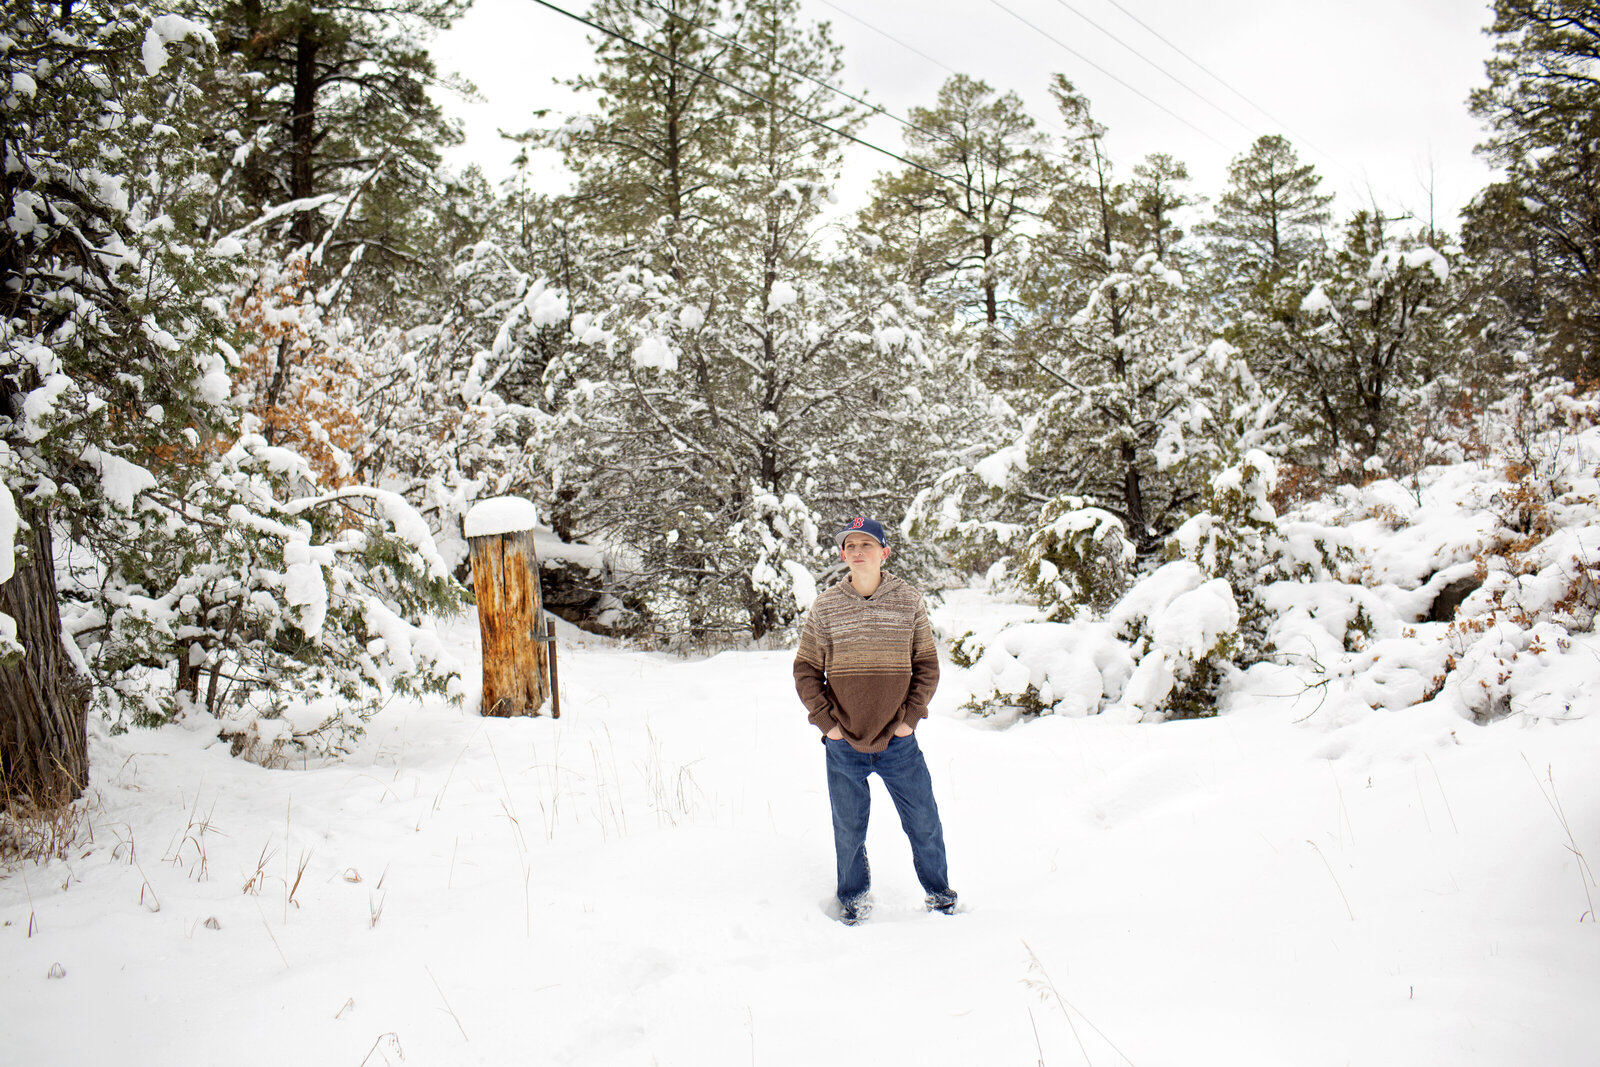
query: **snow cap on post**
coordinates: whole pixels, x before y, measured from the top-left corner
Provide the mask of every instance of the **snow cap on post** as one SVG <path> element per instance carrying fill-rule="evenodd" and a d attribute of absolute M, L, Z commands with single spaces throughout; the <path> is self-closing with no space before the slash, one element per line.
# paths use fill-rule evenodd
<path fill-rule="evenodd" d="M 538 524 L 538 517 L 535 505 L 526 499 L 515 497 L 498 497 L 479 501 L 468 511 L 464 519 L 464 534 L 468 539 L 533 530 Z"/>
<path fill-rule="evenodd" d="M 863 533 L 874 538 L 882 546 L 888 547 L 886 537 L 882 524 L 876 520 L 865 517 L 856 517 L 839 532 L 836 537 L 836 544 L 842 549 L 846 537 L 852 533 Z"/>

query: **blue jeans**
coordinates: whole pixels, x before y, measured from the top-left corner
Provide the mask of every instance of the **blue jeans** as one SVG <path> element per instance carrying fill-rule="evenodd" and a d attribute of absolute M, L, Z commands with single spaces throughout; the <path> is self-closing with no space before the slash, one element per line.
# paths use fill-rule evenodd
<path fill-rule="evenodd" d="M 824 740 L 836 853 L 838 898 L 847 908 L 857 903 L 871 886 L 865 843 L 870 805 L 869 775 L 877 772 L 889 792 L 911 845 L 915 871 L 932 907 L 952 907 L 957 895 L 949 888 L 945 845 L 930 775 L 914 734 L 893 739 L 882 753 L 860 753 L 845 740 Z"/>

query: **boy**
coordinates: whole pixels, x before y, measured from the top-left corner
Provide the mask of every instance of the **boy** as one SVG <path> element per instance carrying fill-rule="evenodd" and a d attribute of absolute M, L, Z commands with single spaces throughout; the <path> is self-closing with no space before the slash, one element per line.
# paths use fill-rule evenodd
<path fill-rule="evenodd" d="M 953 914 L 958 896 L 949 887 L 942 827 L 932 790 L 931 778 L 914 734 L 915 724 L 924 718 L 939 677 L 937 650 L 920 592 L 882 567 L 891 554 L 882 525 L 869 517 L 857 517 L 835 538 L 850 575 L 818 596 L 807 617 L 793 669 L 797 692 L 823 737 L 836 852 L 837 886 L 841 922 L 856 926 L 869 912 L 870 875 L 864 846 L 870 805 L 869 775 L 877 773 L 889 791 L 911 844 L 914 866 L 930 911 Z"/>

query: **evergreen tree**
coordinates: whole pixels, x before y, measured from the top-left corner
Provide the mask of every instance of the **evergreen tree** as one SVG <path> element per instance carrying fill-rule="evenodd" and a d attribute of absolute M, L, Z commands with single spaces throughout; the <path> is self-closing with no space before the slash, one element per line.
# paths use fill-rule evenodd
<path fill-rule="evenodd" d="M 1030 256 L 1021 295 L 1029 314 L 1017 345 L 1034 370 L 1024 387 L 1008 390 L 994 407 L 1011 423 L 1009 437 L 980 460 L 949 472 L 919 501 L 918 522 L 956 538 L 974 558 L 1014 555 L 1019 576 L 1061 617 L 1110 605 L 1135 566 L 1154 559 L 1166 536 L 1194 510 L 1210 474 L 1244 448 L 1258 445 L 1275 432 L 1274 408 L 1231 346 L 1211 342 L 1189 282 L 1172 264 L 1188 261 L 1178 217 L 1192 201 L 1183 185 L 1184 167 L 1167 156 L 1153 155 L 1135 168 L 1131 182 L 1117 182 L 1104 143 L 1106 131 L 1092 116 L 1088 101 L 1060 76 L 1052 88 L 1070 133 L 1065 154 L 1053 172 L 1052 195 Z"/>
<path fill-rule="evenodd" d="M 1042 149 L 1044 141 L 1015 93 L 996 94 L 985 82 L 955 74 L 942 85 L 934 108 L 912 108 L 905 137 L 907 158 L 919 166 L 876 179 L 873 200 L 861 219 L 863 227 L 883 240 L 883 254 L 919 292 L 949 311 L 957 324 L 979 324 L 984 330 L 985 350 L 993 354 L 999 340 L 995 330 L 1015 328 L 1014 282 L 1026 249 L 1026 225 L 1044 191 L 1046 177 Z M 1009 376 L 1015 368 L 985 368 Z"/>
<path fill-rule="evenodd" d="M 719 220 L 718 192 L 726 184 L 730 148 L 737 120 L 745 104 L 725 83 L 740 81 L 747 54 L 739 40 L 722 31 L 740 33 L 738 26 L 723 25 L 720 0 L 597 0 L 589 14 L 590 19 L 637 44 L 604 34 L 593 42 L 600 73 L 571 80 L 573 89 L 599 93 L 598 114 L 573 116 L 547 136 L 575 176 L 574 191 L 566 202 L 618 255 L 633 258 L 680 281 L 693 270 L 694 246 L 705 229 Z"/>
<path fill-rule="evenodd" d="M 1271 302 L 1280 282 L 1323 245 L 1322 229 L 1328 222 L 1333 195 L 1317 192 L 1322 180 L 1311 164 L 1302 164 L 1289 141 L 1280 135 L 1264 135 L 1229 165 L 1229 185 L 1216 203 L 1215 216 L 1201 231 L 1209 241 L 1207 283 L 1218 304 L 1219 315 L 1236 343 L 1244 344 L 1253 331 L 1270 330 L 1294 311 L 1277 307 Z"/>
<path fill-rule="evenodd" d="M 1359 484 L 1368 473 L 1394 460 L 1406 421 L 1429 394 L 1424 391 L 1456 367 L 1451 328 L 1457 289 L 1451 285 L 1450 257 L 1460 250 L 1429 244 L 1426 233 L 1397 232 L 1392 221 L 1365 211 L 1356 213 L 1347 224 L 1344 241 L 1336 251 L 1304 262 L 1294 278 L 1285 280 L 1286 302 L 1296 303 L 1296 318 L 1277 337 L 1274 364 L 1294 371 L 1303 402 L 1295 408 L 1302 456 L 1336 477 Z"/>
<path fill-rule="evenodd" d="M 905 289 L 863 260 L 860 246 L 825 244 L 823 210 L 840 160 L 840 138 L 827 129 L 852 129 L 856 112 L 823 86 L 840 75 L 839 54 L 825 25 L 802 26 L 794 0 L 756 0 L 741 13 L 741 84 L 749 93 L 723 150 L 717 184 L 702 190 L 693 255 L 664 260 L 642 242 L 635 258 L 604 275 L 594 295 L 574 301 L 571 350 L 552 363 L 548 380 L 558 405 L 542 443 L 551 483 L 578 489 L 569 507 L 589 515 L 589 530 L 632 555 L 627 594 L 640 626 L 662 639 L 719 640 L 780 632 L 795 623 L 815 580 L 818 529 L 848 513 L 907 499 L 914 488 L 897 479 L 908 447 L 888 438 L 889 427 L 905 427 L 917 403 L 911 387 L 925 365 L 922 312 Z M 703 223 L 714 204 L 718 226 Z M 641 80 L 630 91 L 649 92 L 651 83 Z"/>
<path fill-rule="evenodd" d="M 6 515 L 0 549 L 0 780 L 6 794 L 25 793 L 41 806 L 73 796 L 86 782 L 85 720 L 89 674 L 63 645 L 56 574 L 61 536 L 105 534 L 155 480 L 148 467 L 171 459 L 173 440 L 192 448 L 226 418 L 228 348 L 220 303 L 207 301 L 227 272 L 219 250 L 191 243 L 208 185 L 198 179 L 204 161 L 195 149 L 192 119 L 200 103 L 195 59 L 215 47 L 209 30 L 175 15 L 156 16 L 142 5 L 91 0 L 73 5 L 20 0 L 7 13 L 0 72 L 6 86 L 3 156 L 0 255 L 5 310 L 0 329 L 0 508 Z"/>
<path fill-rule="evenodd" d="M 1493 287 L 1515 316 L 1507 329 L 1528 318 L 1537 320 L 1539 355 L 1547 366 L 1567 376 L 1600 374 L 1600 79 L 1595 72 L 1596 55 L 1600 52 L 1600 22 L 1588 0 L 1496 0 L 1489 34 L 1495 38 L 1495 54 L 1487 64 L 1489 84 L 1470 95 L 1471 109 L 1491 127 L 1490 137 L 1481 150 L 1505 171 L 1505 179 L 1479 197 L 1470 216 L 1469 246 L 1494 246 L 1506 262 Z"/>

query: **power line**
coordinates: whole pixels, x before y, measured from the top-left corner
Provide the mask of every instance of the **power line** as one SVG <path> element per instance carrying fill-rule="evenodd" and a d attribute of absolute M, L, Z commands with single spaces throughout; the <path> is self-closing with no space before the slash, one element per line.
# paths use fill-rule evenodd
<path fill-rule="evenodd" d="M 1114 7 L 1170 48 L 1280 128 L 1284 130 L 1317 153 L 1330 160 L 1334 158 L 1298 133 L 1218 75 L 1126 8 L 1116 0 L 1106 0 Z"/>
<path fill-rule="evenodd" d="M 1215 136 L 1186 119 L 1139 89 L 1066 44 L 1006 6 L 998 0 L 989 0 L 992 4 L 1054 43 L 1072 55 L 1199 134 L 1225 150 L 1227 146 Z"/>
<path fill-rule="evenodd" d="M 816 0 L 845 16 L 904 49 L 953 75 L 960 76 L 962 72 L 958 71 L 936 58 L 925 53 L 892 34 L 827 0 Z M 1023 108 L 1021 112 L 1034 122 L 1036 126 L 1048 127 L 1070 138 L 1072 134 L 1058 123 L 1040 118 Z M 1106 160 L 1114 166 L 1116 161 L 1106 149 L 1102 139 L 1099 147 L 1100 153 Z M 1065 158 L 1059 153 L 1045 152 L 1058 158 Z"/>
<path fill-rule="evenodd" d="M 773 64 L 783 70 L 893 120 L 908 129 L 915 130 L 934 140 L 945 140 L 953 143 L 954 139 L 943 133 L 926 129 L 888 110 L 884 107 L 857 96 L 841 88 L 774 59 L 769 59 Z M 684 15 L 670 10 L 655 0 L 644 1 L 666 15 L 701 31 L 714 38 L 759 58 L 758 54 L 748 46 Z"/>
<path fill-rule="evenodd" d="M 806 115 L 796 109 L 761 96 L 754 92 L 718 76 L 714 73 L 666 54 L 648 45 L 633 39 L 613 28 L 607 27 L 558 6 L 546 0 L 531 0 L 540 5 L 640 50 L 647 52 L 667 62 L 703 76 L 725 87 L 823 130 L 877 152 L 971 193 L 983 196 L 985 192 L 957 178 L 945 174 Z M 1043 220 L 1044 216 L 1010 200 L 999 200 L 1014 210 Z"/>
<path fill-rule="evenodd" d="M 1255 137 L 1258 133 L 1252 127 L 1198 91 L 1171 72 L 1107 29 L 1065 0 L 1055 0 L 1059 5 L 1065 8 L 1148 65 Z"/>
<path fill-rule="evenodd" d="M 854 14 L 839 7 L 830 0 L 818 0 L 823 4 L 844 15 L 890 40 L 911 52 L 943 69 L 952 75 L 961 73 L 937 59 L 924 53 L 903 41 L 867 22 Z"/>
<path fill-rule="evenodd" d="M 907 129 L 915 131 L 934 141 L 940 141 L 959 148 L 958 140 L 946 131 L 929 129 L 898 115 L 884 107 L 852 94 L 844 89 L 769 57 L 760 56 L 756 51 L 732 38 L 719 33 L 713 28 L 665 7 L 656 0 L 643 1 L 669 17 L 674 18 L 742 51 L 770 62 L 779 68 L 895 121 Z M 994 160 L 993 166 L 997 181 L 1002 174 L 1010 173 L 1019 178 L 1023 177 L 1016 169 Z M 975 153 L 980 170 L 984 163 L 983 143 L 980 137 Z M 881 33 L 885 32 L 870 26 L 867 27 Z M 1050 154 L 1041 147 L 1041 154 Z"/>

